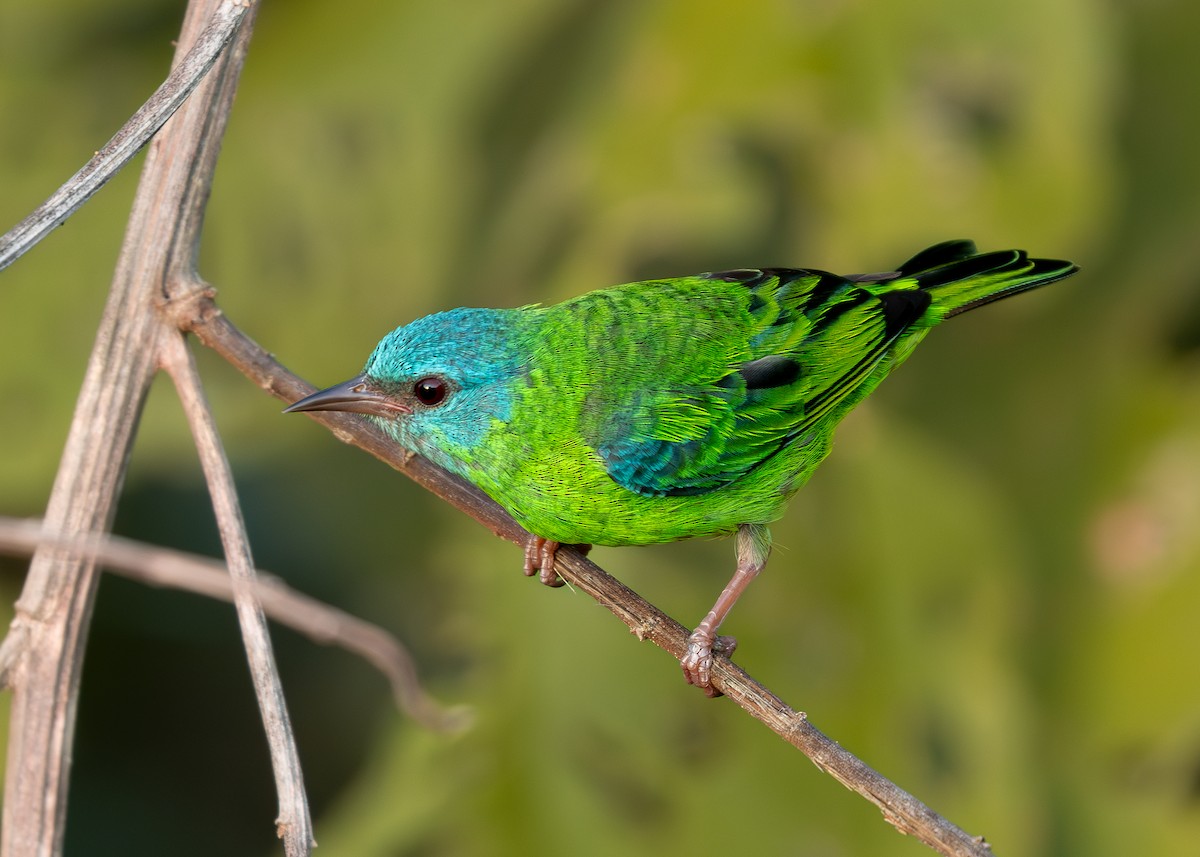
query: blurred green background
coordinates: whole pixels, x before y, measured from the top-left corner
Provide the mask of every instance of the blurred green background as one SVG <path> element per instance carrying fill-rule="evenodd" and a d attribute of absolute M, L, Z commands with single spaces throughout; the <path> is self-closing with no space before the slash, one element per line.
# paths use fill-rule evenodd
<path fill-rule="evenodd" d="M 345 379 L 387 329 L 440 308 L 553 301 L 620 281 L 748 265 L 803 265 L 845 272 L 886 269 L 933 241 L 958 237 L 1079 261 L 1079 277 L 947 324 L 841 428 L 834 453 L 776 528 L 777 553 L 726 626 L 742 640 L 737 660 L 852 751 L 1005 855 L 1196 854 L 1200 825 L 1200 118 L 1199 5 L 1191 0 L 1102 0 L 639 2 L 295 0 L 263 6 L 219 167 L 200 264 L 235 323 L 317 385 Z M 306 591 L 386 626 L 407 641 L 438 698 L 474 709 L 475 728 L 452 738 L 427 732 L 393 710 L 383 681 L 355 658 L 277 630 L 278 654 L 309 782 L 322 855 L 560 855 L 739 853 L 818 856 L 928 853 L 728 702 L 709 702 L 684 685 L 671 658 L 634 638 L 585 596 L 522 579 L 519 553 L 383 466 L 280 407 L 210 353 L 201 364 L 236 469 L 259 563 Z M 106 577 L 102 584 L 84 679 L 66 851 L 75 855 L 274 855 L 272 782 L 231 607 Z M 85 161 L 162 79 L 183 10 L 179 0 L 12 0 L 0 6 L 0 229 L 15 223 Z M 42 513 L 138 179 L 136 164 L 0 280 L 0 514 Z M 218 544 L 187 432 L 168 386 L 153 390 L 118 515 L 119 533 L 213 554 Z M 730 542 L 696 542 L 642 549 L 597 549 L 598 562 L 686 624 L 702 616 L 732 567 Z M 0 602 L 16 598 L 24 563 L 5 561 Z"/>

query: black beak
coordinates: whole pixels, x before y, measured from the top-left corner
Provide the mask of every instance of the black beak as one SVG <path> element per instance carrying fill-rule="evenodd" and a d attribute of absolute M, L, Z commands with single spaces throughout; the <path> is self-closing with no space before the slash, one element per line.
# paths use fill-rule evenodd
<path fill-rule="evenodd" d="M 389 397 L 373 387 L 365 375 L 359 375 L 345 382 L 317 392 L 296 402 L 284 409 L 284 413 L 308 411 L 332 411 L 349 412 L 388 417 L 412 413 L 412 408 Z"/>

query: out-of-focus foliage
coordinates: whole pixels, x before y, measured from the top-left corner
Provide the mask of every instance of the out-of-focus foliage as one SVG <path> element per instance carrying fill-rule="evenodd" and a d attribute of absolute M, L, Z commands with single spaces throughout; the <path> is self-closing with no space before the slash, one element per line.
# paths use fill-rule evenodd
<path fill-rule="evenodd" d="M 387 328 L 440 308 L 551 301 L 619 281 L 747 265 L 807 265 L 842 271 L 886 269 L 932 241 L 961 236 L 1081 262 L 1078 278 L 947 324 L 844 426 L 833 455 L 775 530 L 780 548 L 727 626 L 743 643 L 737 658 L 835 738 L 1007 855 L 1191 854 L 1200 838 L 1200 397 L 1200 112 L 1194 109 L 1200 5 L 1186 0 L 1117 4 L 1092 0 L 667 2 L 295 0 L 263 6 L 214 188 L 200 265 L 232 319 L 294 369 L 321 384 L 348 377 Z M 392 711 L 380 679 L 350 657 L 278 632 L 280 659 L 311 787 L 321 853 L 344 855 L 926 854 L 739 710 L 686 688 L 668 656 L 635 640 L 585 597 L 521 579 L 517 551 L 263 395 L 213 356 L 201 362 L 240 479 L 259 562 L 307 591 L 387 625 L 413 646 L 427 682 L 443 699 L 475 708 L 475 728 L 455 738 L 429 734 Z M 230 608 L 109 579 L 102 586 L 84 684 L 67 850 L 69 854 L 273 854 L 271 781 Z M 169 59 L 182 1 L 11 0 L 0 6 L 0 227 L 16 222 L 82 162 L 156 86 Z M 137 178 L 133 168 L 0 279 L 0 513 L 39 514 L 47 496 Z M 152 395 L 116 526 L 140 539 L 212 552 L 218 547 L 184 426 L 165 383 Z M 600 563 L 687 623 L 700 618 L 733 565 L 730 543 L 596 551 Z M 21 565 L 0 582 L 12 602 Z"/>

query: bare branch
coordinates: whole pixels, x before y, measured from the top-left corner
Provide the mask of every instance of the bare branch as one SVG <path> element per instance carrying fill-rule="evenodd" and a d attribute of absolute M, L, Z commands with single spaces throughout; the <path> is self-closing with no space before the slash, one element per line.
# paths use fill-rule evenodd
<path fill-rule="evenodd" d="M 85 165 L 34 211 L 0 238 L 0 271 L 5 268 L 30 249 L 61 224 L 129 162 L 184 102 L 212 66 L 254 4 L 248 0 L 224 0 L 215 11 L 194 45 L 179 61 L 169 76 L 133 116 Z"/>
<path fill-rule="evenodd" d="M 990 857 L 991 849 L 983 839 L 972 836 L 878 773 L 812 725 L 804 713 L 795 711 L 726 657 L 715 657 L 712 683 L 728 697 L 806 755 L 819 768 L 879 807 L 885 819 L 903 833 L 912 835 L 943 855 L 954 857 Z M 506 512 L 478 489 L 415 454 L 408 453 L 366 422 L 354 416 L 332 412 L 312 412 L 307 415 L 328 427 L 340 440 L 364 449 L 483 524 L 497 535 L 521 546 L 530 537 Z M 293 374 L 231 323 L 207 294 L 195 294 L 194 300 L 176 305 L 176 320 L 259 386 L 286 403 L 312 392 L 314 388 Z M 649 640 L 678 659 L 686 650 L 688 630 L 573 549 L 563 548 L 556 554 L 556 569 L 567 582 L 591 596 L 625 623 L 640 640 Z"/>
<path fill-rule="evenodd" d="M 394 701 L 400 710 L 429 729 L 444 732 L 457 732 L 467 727 L 471 716 L 464 707 L 444 708 L 422 689 L 412 657 L 404 645 L 385 629 L 295 590 L 275 576 L 258 569 L 254 586 L 256 595 L 268 617 L 320 643 L 340 647 L 358 656 L 373 666 L 389 681 Z M 182 590 L 224 601 L 233 601 L 233 585 L 226 564 L 214 559 L 101 533 L 73 537 L 45 532 L 41 519 L 21 520 L 0 516 L 0 552 L 18 556 L 31 554 L 40 546 L 51 546 L 84 555 L 103 565 L 105 569 L 148 585 Z"/>
<path fill-rule="evenodd" d="M 251 673 L 267 735 L 280 805 L 277 827 L 288 855 L 307 855 L 315 844 L 299 758 L 279 676 L 275 667 L 271 643 L 264 613 L 255 596 L 255 570 L 232 475 L 190 351 L 181 333 L 164 339 L 163 366 L 174 382 L 190 426 L 210 493 L 233 586 L 233 593 Z"/>

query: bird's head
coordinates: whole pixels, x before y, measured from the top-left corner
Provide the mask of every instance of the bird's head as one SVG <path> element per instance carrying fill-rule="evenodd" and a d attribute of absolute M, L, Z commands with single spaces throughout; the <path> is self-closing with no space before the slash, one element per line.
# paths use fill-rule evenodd
<path fill-rule="evenodd" d="M 365 414 L 404 447 L 421 453 L 450 469 L 461 470 L 463 461 L 497 422 L 507 423 L 524 365 L 513 336 L 518 310 L 458 309 L 421 318 L 386 335 L 376 346 L 362 373 L 347 381 L 315 393 L 289 406 L 284 412 L 331 410 Z"/>

